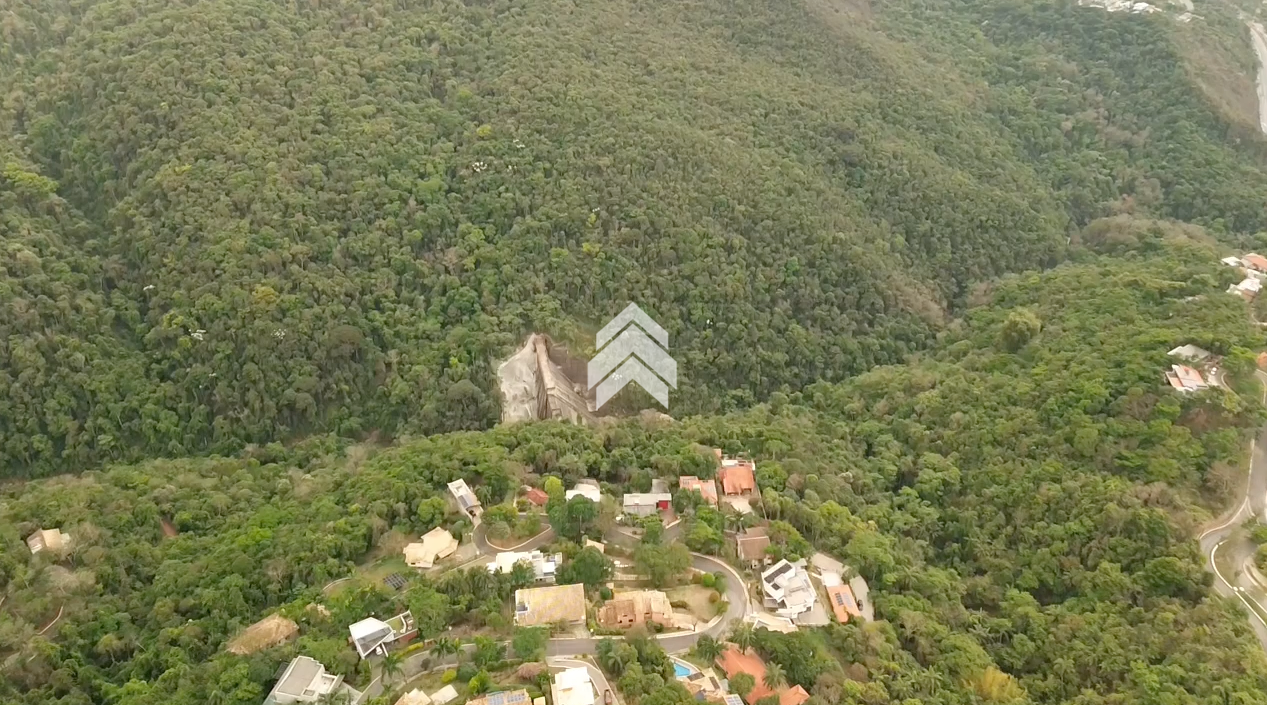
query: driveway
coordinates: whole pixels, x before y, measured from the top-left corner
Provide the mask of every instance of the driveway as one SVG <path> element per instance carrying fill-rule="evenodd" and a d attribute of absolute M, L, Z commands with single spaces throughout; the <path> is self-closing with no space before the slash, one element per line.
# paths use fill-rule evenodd
<path fill-rule="evenodd" d="M 521 552 L 528 552 L 539 549 L 553 541 L 555 537 L 553 529 L 549 527 L 537 535 L 515 546 L 507 548 L 499 548 L 489 543 L 487 536 L 487 525 L 482 523 L 474 528 L 472 535 L 474 545 L 482 554 L 491 555 L 499 553 L 516 551 Z"/>

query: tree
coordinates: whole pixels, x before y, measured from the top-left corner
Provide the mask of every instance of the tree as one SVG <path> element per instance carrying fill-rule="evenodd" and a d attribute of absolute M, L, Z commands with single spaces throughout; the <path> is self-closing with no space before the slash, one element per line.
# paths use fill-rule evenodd
<path fill-rule="evenodd" d="M 731 690 L 745 699 L 755 686 L 756 682 L 755 678 L 751 675 L 747 673 L 739 673 L 729 679 L 729 682 Z"/>
<path fill-rule="evenodd" d="M 481 670 L 468 681 L 467 689 L 469 693 L 478 695 L 486 692 L 492 687 L 492 679 L 490 674 L 485 670 Z"/>
<path fill-rule="evenodd" d="M 614 563 L 595 547 L 586 547 L 577 553 L 573 559 L 562 566 L 558 569 L 558 581 L 563 584 L 583 583 L 587 588 L 594 589 L 608 581 L 614 573 Z"/>
<path fill-rule="evenodd" d="M 653 587 L 664 587 L 686 572 L 691 562 L 690 554 L 686 546 L 679 544 L 664 545 L 658 544 L 647 545 L 643 544 L 634 551 L 634 563 L 639 572 L 647 576 Z"/>
<path fill-rule="evenodd" d="M 504 657 L 505 645 L 492 638 L 484 636 L 478 636 L 474 638 L 475 650 L 473 658 L 474 663 L 481 668 L 486 668 L 502 660 Z"/>
<path fill-rule="evenodd" d="M 782 666 L 776 662 L 771 662 L 766 665 L 766 672 L 763 681 L 764 685 L 771 690 L 776 691 L 787 684 L 787 678 Z"/>
<path fill-rule="evenodd" d="M 1035 314 L 1028 309 L 1020 308 L 1009 314 L 1000 331 L 1000 340 L 1005 350 L 1012 352 L 1018 351 L 1032 340 L 1040 331 L 1042 327 L 1041 322 Z"/>
<path fill-rule="evenodd" d="M 450 655 L 459 655 L 461 651 L 461 644 L 459 640 L 455 638 L 441 636 L 436 638 L 432 646 L 431 650 L 439 659 L 443 660 Z"/>
<path fill-rule="evenodd" d="M 403 673 L 403 657 L 400 652 L 394 651 L 388 651 L 381 659 L 379 665 L 384 686 L 395 681 Z"/>
<path fill-rule="evenodd" d="M 714 638 L 710 635 L 706 634 L 700 637 L 693 649 L 695 653 L 699 658 L 708 663 L 713 663 L 721 654 L 723 650 L 722 645 Z"/>
<path fill-rule="evenodd" d="M 753 645 L 755 638 L 755 632 L 754 627 L 750 624 L 741 622 L 734 625 L 730 633 L 730 641 L 734 643 L 741 651 L 745 651 Z"/>
<path fill-rule="evenodd" d="M 512 639 L 512 649 L 519 658 L 526 660 L 535 660 L 541 657 L 549 638 L 548 629 L 537 627 L 526 628 L 520 627 L 515 629 Z"/>

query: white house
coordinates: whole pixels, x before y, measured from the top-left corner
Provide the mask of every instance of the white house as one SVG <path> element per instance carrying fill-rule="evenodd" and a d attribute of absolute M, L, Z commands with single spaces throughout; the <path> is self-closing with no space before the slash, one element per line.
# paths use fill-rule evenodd
<path fill-rule="evenodd" d="M 554 705 L 595 705 L 595 690 L 588 671 L 585 667 L 566 668 L 556 675 L 552 688 Z"/>
<path fill-rule="evenodd" d="M 464 479 L 459 479 L 447 484 L 451 493 L 454 497 L 460 509 L 473 520 L 477 520 L 482 515 L 482 507 L 479 500 L 466 483 Z"/>
<path fill-rule="evenodd" d="M 761 577 L 765 604 L 779 616 L 793 618 L 811 609 L 816 602 L 816 593 L 802 564 L 793 564 L 785 559 L 780 561 L 763 573 Z"/>
<path fill-rule="evenodd" d="M 362 694 L 343 683 L 343 677 L 326 673 L 324 666 L 320 662 L 305 656 L 299 656 L 291 661 L 265 700 L 263 705 L 288 705 L 292 703 L 315 703 L 327 695 L 342 693 L 347 695 L 349 703 L 358 703 Z"/>
<path fill-rule="evenodd" d="M 626 493 L 623 497 L 623 513 L 638 516 L 649 516 L 661 510 L 668 510 L 673 497 L 667 493 Z"/>
<path fill-rule="evenodd" d="M 407 611 L 384 621 L 373 617 L 364 619 L 349 626 L 351 640 L 361 659 L 373 654 L 383 655 L 395 643 L 416 636 L 417 632 L 411 612 Z"/>
<path fill-rule="evenodd" d="M 588 499 L 597 504 L 601 502 L 601 491 L 598 484 L 594 481 L 590 480 L 582 480 L 577 482 L 573 488 L 565 493 L 565 499 L 570 500 L 574 497 L 580 496 Z"/>
<path fill-rule="evenodd" d="M 489 572 L 494 574 L 499 572 L 509 574 L 517 563 L 524 562 L 532 567 L 536 580 L 554 581 L 557 569 L 562 562 L 562 554 L 543 554 L 539 549 L 529 552 L 512 552 L 498 553 L 488 567 Z"/>

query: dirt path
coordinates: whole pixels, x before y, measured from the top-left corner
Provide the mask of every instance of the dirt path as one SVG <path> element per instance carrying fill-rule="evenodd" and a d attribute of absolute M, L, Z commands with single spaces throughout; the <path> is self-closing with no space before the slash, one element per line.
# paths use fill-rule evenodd
<path fill-rule="evenodd" d="M 1246 23 L 1250 29 L 1252 43 L 1258 62 L 1258 71 L 1256 79 L 1256 87 L 1258 106 L 1260 130 L 1267 135 L 1267 31 L 1260 22 L 1251 21 Z"/>

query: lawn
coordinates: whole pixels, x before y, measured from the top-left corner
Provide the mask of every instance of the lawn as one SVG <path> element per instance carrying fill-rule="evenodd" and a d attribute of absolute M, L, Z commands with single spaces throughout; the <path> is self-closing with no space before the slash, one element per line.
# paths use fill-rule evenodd
<path fill-rule="evenodd" d="M 691 614 L 703 623 L 712 619 L 716 614 L 716 603 L 711 601 L 711 596 L 718 594 L 716 590 L 699 585 L 692 584 L 674 588 L 667 590 L 666 593 L 671 602 L 679 602 L 686 603 Z"/>

